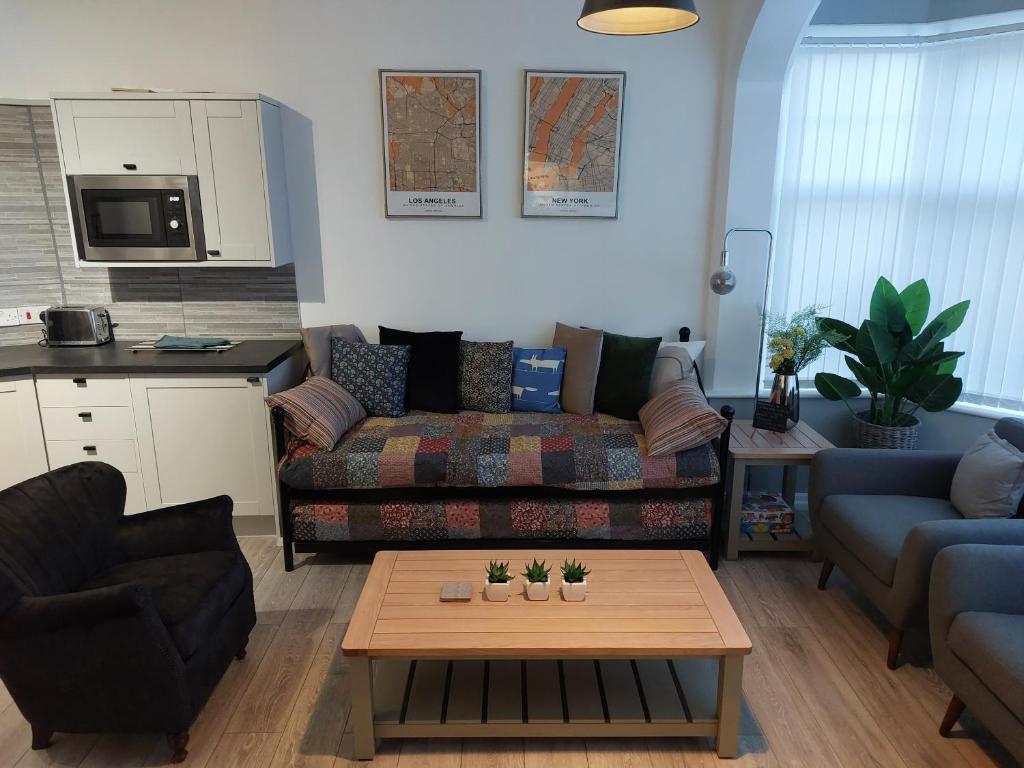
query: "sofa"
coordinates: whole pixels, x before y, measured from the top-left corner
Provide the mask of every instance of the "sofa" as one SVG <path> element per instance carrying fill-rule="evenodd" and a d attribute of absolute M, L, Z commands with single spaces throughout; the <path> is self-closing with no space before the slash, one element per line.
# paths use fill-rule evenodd
<path fill-rule="evenodd" d="M 399 417 L 370 416 L 348 430 L 332 450 L 323 450 L 289 433 L 283 409 L 271 407 L 274 422 L 285 568 L 293 569 L 295 552 L 333 551 L 361 557 L 380 549 L 480 547 L 481 543 L 507 548 L 550 545 L 703 549 L 716 568 L 725 488 L 723 479 L 733 408 L 724 406 L 726 429 L 718 438 L 677 454 L 649 457 L 641 422 L 598 413 L 585 414 L 514 411 L 499 413 L 463 410 L 452 414 L 413 410 Z M 654 372 L 652 386 L 664 386 L 673 378 L 700 377 L 686 352 L 679 358 L 665 359 L 666 368 Z M 329 332 L 366 342 L 355 326 L 333 326 Z"/>
<path fill-rule="evenodd" d="M 950 500 L 951 483 L 962 454 L 952 452 L 861 449 L 830 449 L 818 452 L 812 461 L 809 488 L 809 505 L 815 537 L 815 553 L 823 562 L 818 588 L 824 589 L 835 565 L 877 606 L 891 625 L 886 665 L 896 669 L 905 628 L 927 624 L 929 578 L 935 557 L 944 547 L 966 543 L 1024 543 L 1024 501 L 1014 519 L 964 519 Z M 993 427 L 998 436 L 1024 450 L 1024 419 L 1002 419 Z"/>
<path fill-rule="evenodd" d="M 251 572 L 233 533 L 231 499 L 224 496 L 124 517 L 126 483 L 119 470 L 101 462 L 83 462 L 58 469 L 0 491 L 0 677 L 31 727 L 33 749 L 46 749 L 54 732 L 91 733 L 166 733 L 175 762 L 186 759 L 189 728 L 232 660 L 244 658 L 248 635 L 256 622 Z"/>
<path fill-rule="evenodd" d="M 967 545 L 947 547 L 936 558 L 932 574 L 929 605 L 931 643 L 936 672 L 954 692 L 939 732 L 947 737 L 966 706 L 1002 743 L 1019 762 L 1024 763 L 1024 593 L 1020 588 L 1024 565 L 1024 546 Z"/>

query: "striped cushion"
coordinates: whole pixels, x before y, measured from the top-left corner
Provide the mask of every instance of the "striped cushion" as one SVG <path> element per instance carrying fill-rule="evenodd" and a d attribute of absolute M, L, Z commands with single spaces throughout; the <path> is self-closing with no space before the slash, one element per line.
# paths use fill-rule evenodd
<path fill-rule="evenodd" d="M 291 433 L 326 451 L 332 450 L 344 433 L 368 416 L 363 406 L 346 390 L 331 379 L 316 376 L 289 390 L 264 398 L 269 407 L 281 407 L 285 413 L 284 424 Z"/>
<path fill-rule="evenodd" d="M 688 450 L 708 442 L 722 433 L 728 422 L 710 407 L 703 393 L 694 379 L 684 379 L 672 383 L 640 409 L 639 416 L 646 438 L 648 456 L 659 456 Z"/>

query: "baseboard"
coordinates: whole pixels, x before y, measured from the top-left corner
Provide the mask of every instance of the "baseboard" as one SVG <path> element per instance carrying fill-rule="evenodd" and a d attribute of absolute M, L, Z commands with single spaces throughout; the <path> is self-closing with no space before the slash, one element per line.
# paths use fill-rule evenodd
<path fill-rule="evenodd" d="M 233 517 L 233 524 L 235 532 L 237 536 L 244 536 L 267 535 L 276 534 L 275 517 L 267 515 L 240 515 Z"/>

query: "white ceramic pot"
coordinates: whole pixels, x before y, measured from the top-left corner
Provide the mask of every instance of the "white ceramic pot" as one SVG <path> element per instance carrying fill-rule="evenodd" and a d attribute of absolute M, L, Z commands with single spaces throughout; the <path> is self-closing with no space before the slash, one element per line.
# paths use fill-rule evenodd
<path fill-rule="evenodd" d="M 510 594 L 510 583 L 506 582 L 500 583 L 494 583 L 487 581 L 484 587 L 485 595 L 487 600 L 493 602 L 504 602 L 508 601 Z"/>
<path fill-rule="evenodd" d="M 566 582 L 563 578 L 561 589 L 563 599 L 570 602 L 585 601 L 587 590 L 587 583 L 585 579 L 581 582 L 572 583 Z"/>
<path fill-rule="evenodd" d="M 539 582 L 527 583 L 526 588 L 526 595 L 529 600 L 533 600 L 544 601 L 549 599 L 550 589 L 550 579 L 549 581 Z"/>

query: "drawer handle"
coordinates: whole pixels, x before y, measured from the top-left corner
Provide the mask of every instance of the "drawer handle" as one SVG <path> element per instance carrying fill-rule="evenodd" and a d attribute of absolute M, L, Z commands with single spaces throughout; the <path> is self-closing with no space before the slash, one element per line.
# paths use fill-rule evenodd
<path fill-rule="evenodd" d="M 78 377 L 72 379 L 73 383 L 79 386 L 86 386 L 87 382 L 86 378 Z"/>
<path fill-rule="evenodd" d="M 258 384 L 261 382 L 260 381 L 259 377 L 247 377 L 246 381 L 251 384 Z"/>
<path fill-rule="evenodd" d="M 92 412 L 78 412 L 78 417 L 84 421 L 88 421 L 92 419 Z"/>
<path fill-rule="evenodd" d="M 97 450 L 96 446 L 92 445 L 83 446 L 83 451 L 90 454 L 96 454 Z"/>
<path fill-rule="evenodd" d="M 219 257 L 221 254 L 220 250 L 208 250 L 207 252 L 208 256 Z"/>
<path fill-rule="evenodd" d="M 137 170 L 137 165 L 134 163 L 124 163 L 123 166 L 126 170 L 134 171 Z"/>

